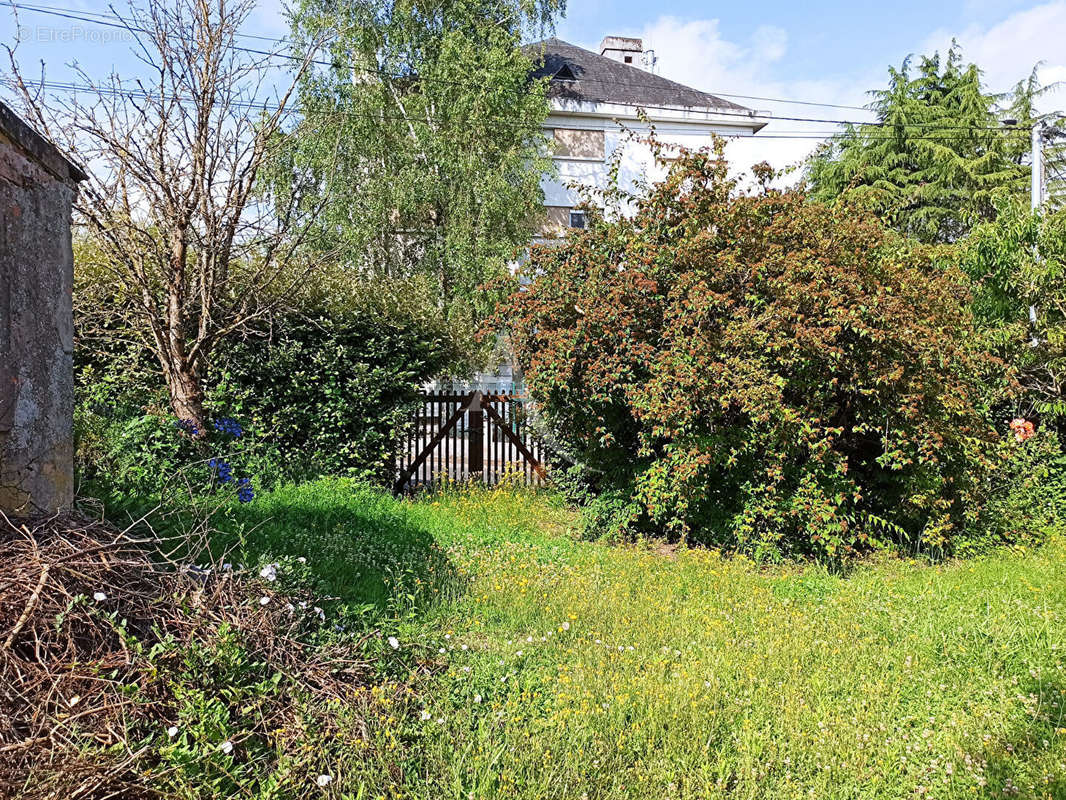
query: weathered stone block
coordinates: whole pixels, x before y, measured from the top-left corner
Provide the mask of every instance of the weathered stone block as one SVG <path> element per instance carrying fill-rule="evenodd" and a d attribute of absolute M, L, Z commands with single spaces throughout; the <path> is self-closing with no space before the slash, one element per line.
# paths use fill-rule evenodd
<path fill-rule="evenodd" d="M 13 514 L 50 513 L 70 505 L 73 498 L 73 352 L 71 210 L 77 183 L 84 175 L 0 102 L 0 510 Z"/>

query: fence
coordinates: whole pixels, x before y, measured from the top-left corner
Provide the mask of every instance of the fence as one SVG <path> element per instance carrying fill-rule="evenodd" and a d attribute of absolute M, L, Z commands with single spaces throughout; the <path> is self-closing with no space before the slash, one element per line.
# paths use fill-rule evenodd
<path fill-rule="evenodd" d="M 529 484 L 540 485 L 547 477 L 544 465 L 544 447 L 532 429 L 530 407 L 525 397 L 506 394 L 489 394 L 476 391 L 466 394 L 447 392 L 424 392 L 412 419 L 401 434 L 400 449 L 397 459 L 397 478 L 393 486 L 396 493 L 408 492 L 446 480 L 459 481 L 477 480 L 487 485 L 495 485 L 507 476 L 519 478 Z"/>

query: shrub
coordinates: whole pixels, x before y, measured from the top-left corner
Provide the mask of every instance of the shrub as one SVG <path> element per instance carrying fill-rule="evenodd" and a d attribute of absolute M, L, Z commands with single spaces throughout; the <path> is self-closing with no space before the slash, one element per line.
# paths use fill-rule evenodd
<path fill-rule="evenodd" d="M 146 354 L 133 348 L 101 348 L 96 341 L 76 349 L 76 406 L 77 460 L 80 477 L 108 493 L 157 495 L 173 484 L 174 473 L 185 470 L 196 489 L 220 481 L 209 460 L 219 458 L 236 468 L 235 482 L 252 475 L 262 485 L 326 474 L 346 475 L 374 481 L 386 479 L 392 466 L 395 438 L 422 383 L 469 357 L 451 323 L 443 318 L 424 284 L 416 281 L 376 281 L 371 284 L 338 285 L 302 296 L 294 307 L 218 344 L 215 371 L 208 377 L 208 429 L 190 437 L 170 411 L 163 384 Z M 239 438 L 215 426 L 228 418 L 242 430 Z"/>
<path fill-rule="evenodd" d="M 253 333 L 222 343 L 215 359 L 219 367 L 211 382 L 208 405 L 251 422 L 264 446 L 273 477 L 297 480 L 322 475 L 348 476 L 376 482 L 388 479 L 393 465 L 396 437 L 423 383 L 461 360 L 459 338 L 420 283 L 375 281 L 373 285 L 350 290 L 343 303 L 322 303 L 276 317 Z"/>
<path fill-rule="evenodd" d="M 738 194 L 718 150 L 681 153 L 664 181 L 632 200 L 633 216 L 599 220 L 558 248 L 536 248 L 530 262 L 531 283 L 499 309 L 497 323 L 512 328 L 514 346 L 534 399 L 606 505 L 602 513 L 619 531 L 649 530 L 742 548 L 765 557 L 802 552 L 837 558 L 892 541 L 916 551 L 949 551 L 960 536 L 972 536 L 994 434 L 980 405 L 982 380 L 1003 380 L 1002 369 L 977 346 L 964 275 L 951 268 L 933 268 L 933 251 L 886 230 L 873 217 L 845 206 L 812 202 L 800 191 L 769 191 L 770 169 L 756 168 L 763 189 L 751 195 Z"/>

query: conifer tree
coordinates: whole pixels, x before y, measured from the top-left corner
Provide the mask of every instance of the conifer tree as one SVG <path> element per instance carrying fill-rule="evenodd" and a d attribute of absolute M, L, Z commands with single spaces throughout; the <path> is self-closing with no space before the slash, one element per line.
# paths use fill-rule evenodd
<path fill-rule="evenodd" d="M 927 242 L 952 242 L 964 236 L 974 225 L 995 218 L 994 193 L 1004 190 L 1020 194 L 1029 191 L 1030 128 L 1035 119 L 1034 101 L 1042 92 L 1035 70 L 1007 96 L 990 93 L 983 87 L 980 69 L 974 63 L 965 63 L 960 47 L 954 43 L 943 59 L 939 54 L 921 57 L 915 69 L 909 56 L 899 69 L 890 68 L 888 87 L 872 92 L 877 125 L 852 126 L 818 151 L 807 166 L 814 198 L 827 201 L 845 193 L 875 210 L 898 230 Z"/>

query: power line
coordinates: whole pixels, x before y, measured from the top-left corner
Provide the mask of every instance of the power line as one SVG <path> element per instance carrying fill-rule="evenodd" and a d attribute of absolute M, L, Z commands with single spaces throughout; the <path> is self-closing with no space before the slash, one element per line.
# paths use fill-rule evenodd
<path fill-rule="evenodd" d="M 134 32 L 151 33 L 145 29 L 135 27 L 118 14 L 104 14 L 54 6 L 22 4 L 4 0 L 0 5 L 23 10 L 96 24 Z M 776 121 L 786 121 L 855 126 L 860 127 L 885 127 L 891 124 L 881 121 L 873 121 L 772 115 L 769 119 Z M 716 92 L 717 95 L 783 103 L 870 111 L 861 107 L 802 100 L 794 100 Z M 250 48 L 233 45 L 233 49 L 258 55 L 304 61 L 303 57 L 294 54 Z M 713 109 L 703 113 L 718 116 L 733 116 L 748 119 L 760 119 L 756 112 Z M 683 111 L 683 107 L 642 103 L 629 104 L 645 109 L 672 111 Z M 281 45 L 290 44 L 289 40 L 249 34 L 235 34 L 244 38 L 252 38 Z M 450 84 L 469 88 L 469 83 L 439 79 L 421 82 Z M 337 62 L 310 58 L 309 63 L 334 68 L 338 66 Z M 410 77 L 379 72 L 378 77 L 391 80 L 404 79 Z M 588 83 L 611 83 L 607 80 L 588 78 L 581 81 Z M 927 126 L 932 127 L 938 123 L 913 123 L 915 127 Z M 649 84 L 630 84 L 639 88 L 656 88 Z M 957 126 L 959 130 L 977 130 L 975 126 Z M 951 126 L 941 126 L 941 131 Z M 990 126 L 987 130 L 999 130 Z M 115 23 L 107 20 L 120 20 Z"/>
<path fill-rule="evenodd" d="M 165 96 L 143 89 L 123 88 L 111 86 L 82 85 L 50 81 L 40 81 L 31 84 L 48 90 L 76 94 L 88 94 L 127 98 L 133 100 L 162 100 Z M 294 114 L 328 117 L 345 117 L 378 121 L 391 121 L 421 123 L 423 119 L 407 115 L 327 109 L 304 108 L 298 109 L 294 106 L 292 110 Z M 833 131 L 812 132 L 806 131 L 764 133 L 762 134 L 717 134 L 724 139 L 756 141 L 766 139 L 799 140 L 826 140 L 838 134 Z M 946 128 L 940 133 L 935 132 L 909 136 L 908 140 L 951 142 L 964 142 L 970 139 L 960 134 L 948 132 L 954 130 L 994 130 L 981 128 L 961 128 Z M 278 106 L 265 101 L 241 100 L 232 100 L 227 103 L 233 108 L 254 111 L 274 112 L 280 110 Z M 538 131 L 550 126 L 542 125 L 527 125 L 502 117 L 485 117 L 484 121 L 520 130 Z M 197 102 L 196 98 L 167 95 L 166 101 L 185 104 Z M 867 134 L 865 139 L 877 141 L 888 141 L 898 138 L 890 134 L 883 135 Z"/>

